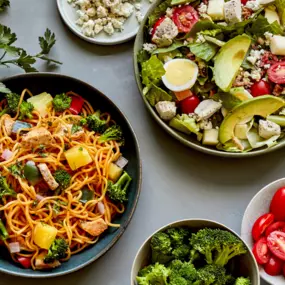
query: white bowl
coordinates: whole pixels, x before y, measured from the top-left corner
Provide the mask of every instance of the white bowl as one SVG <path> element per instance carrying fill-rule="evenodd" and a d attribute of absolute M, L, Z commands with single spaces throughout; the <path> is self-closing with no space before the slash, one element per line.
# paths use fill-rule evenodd
<path fill-rule="evenodd" d="M 241 234 L 242 238 L 252 250 L 253 247 L 253 242 L 251 233 L 252 227 L 257 218 L 266 213 L 269 212 L 270 203 L 276 191 L 280 188 L 285 186 L 285 178 L 282 178 L 271 183 L 267 185 L 263 188 L 253 197 L 246 210 L 242 221 Z M 278 276 L 271 276 L 267 274 L 264 270 L 262 266 L 259 266 L 260 275 L 264 280 L 273 285 L 285 285 L 285 280 L 282 275 Z"/>
<path fill-rule="evenodd" d="M 137 20 L 135 14 L 135 10 L 133 13 L 126 21 L 124 24 L 124 30 L 121 32 L 116 32 L 110 36 L 103 31 L 97 35 L 93 38 L 85 36 L 81 31 L 81 28 L 74 23 L 78 17 L 76 14 L 76 8 L 72 7 L 73 6 L 66 1 L 68 0 L 57 0 L 57 6 L 60 14 L 62 18 L 65 23 L 71 30 L 74 33 L 81 38 L 85 40 L 94 44 L 107 45 L 113 45 L 125 42 L 133 38 L 137 33 L 140 25 Z M 141 0 L 141 11 L 142 15 L 145 15 L 147 11 L 151 4 L 148 0 Z"/>
<path fill-rule="evenodd" d="M 142 245 L 139 249 L 134 260 L 131 271 L 131 285 L 136 285 L 136 277 L 138 274 L 139 270 L 149 264 L 149 260 L 151 252 L 150 243 L 151 237 L 156 233 L 164 230 L 171 227 L 182 227 L 182 226 L 191 228 L 195 230 L 201 229 L 206 227 L 211 228 L 219 228 L 230 232 L 239 237 L 236 233 L 224 225 L 221 224 L 214 221 L 202 219 L 188 219 L 184 220 L 176 221 L 166 225 L 159 229 L 146 239 Z M 248 252 L 235 260 L 236 268 L 238 275 L 249 276 L 251 280 L 251 285 L 260 285 L 260 280 L 259 276 L 258 267 L 253 255 L 247 246 Z"/>

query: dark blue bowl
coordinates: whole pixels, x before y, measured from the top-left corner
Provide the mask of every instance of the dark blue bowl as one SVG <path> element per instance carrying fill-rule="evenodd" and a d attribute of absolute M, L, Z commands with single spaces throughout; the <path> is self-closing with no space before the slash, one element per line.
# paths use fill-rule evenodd
<path fill-rule="evenodd" d="M 100 257 L 110 249 L 118 240 L 126 229 L 132 217 L 136 207 L 140 192 L 141 186 L 141 163 L 138 143 L 132 127 L 124 115 L 114 103 L 107 97 L 93 87 L 77 79 L 62 75 L 51 73 L 28 73 L 6 78 L 2 82 L 10 89 L 14 92 L 19 93 L 27 87 L 33 94 L 38 94 L 45 91 L 53 95 L 71 90 L 79 94 L 90 102 L 94 108 L 109 112 L 114 120 L 122 127 L 125 139 L 125 144 L 122 150 L 123 155 L 127 158 L 129 162 L 126 169 L 133 179 L 130 186 L 128 200 L 125 211 L 122 215 L 117 217 L 112 222 L 121 224 L 121 227 L 117 229 L 113 228 L 108 230 L 101 237 L 97 243 L 89 247 L 82 252 L 71 257 L 69 261 L 63 262 L 61 266 L 50 271 L 34 271 L 31 269 L 24 269 L 20 267 L 12 261 L 7 251 L 2 248 L 0 250 L 0 271 L 9 274 L 25 277 L 42 278 L 59 276 L 73 272 L 80 269 L 94 261 Z"/>

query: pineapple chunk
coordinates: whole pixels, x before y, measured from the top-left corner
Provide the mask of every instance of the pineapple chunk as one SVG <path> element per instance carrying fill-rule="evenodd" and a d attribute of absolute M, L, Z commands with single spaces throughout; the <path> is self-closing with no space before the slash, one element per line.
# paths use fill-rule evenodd
<path fill-rule="evenodd" d="M 123 170 L 123 169 L 116 165 L 117 164 L 111 163 L 109 167 L 108 175 L 109 179 L 113 181 L 114 182 L 116 182 L 122 174 Z"/>
<path fill-rule="evenodd" d="M 27 98 L 27 102 L 31 103 L 34 106 L 35 110 L 39 112 L 41 116 L 41 117 L 45 117 L 48 113 L 48 109 L 52 106 L 53 97 L 49 94 L 45 92 L 44 92 L 40 94 L 29 98 L 28 100 Z"/>
<path fill-rule="evenodd" d="M 46 249 L 48 250 L 55 239 L 55 238 L 57 234 L 57 229 L 54 227 L 40 222 L 35 226 L 33 236 L 34 234 L 34 240 L 35 244 L 39 246 L 41 248 Z"/>
<path fill-rule="evenodd" d="M 68 150 L 64 153 L 66 158 L 69 165 L 72 170 L 75 170 L 92 162 L 92 158 L 91 157 L 86 149 L 80 146 L 75 146 Z"/>

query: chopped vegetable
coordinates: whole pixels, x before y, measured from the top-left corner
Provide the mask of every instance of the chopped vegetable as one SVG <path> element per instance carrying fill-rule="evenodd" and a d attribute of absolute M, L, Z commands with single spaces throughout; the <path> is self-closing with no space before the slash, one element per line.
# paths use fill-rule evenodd
<path fill-rule="evenodd" d="M 69 247 L 67 243 L 64 239 L 60 238 L 56 239 L 55 239 L 52 244 L 48 250 L 48 254 L 45 256 L 44 261 L 46 263 L 51 263 L 55 261 L 56 260 L 60 260 L 66 257 L 66 253 Z"/>
<path fill-rule="evenodd" d="M 78 96 L 72 96 L 72 99 L 71 104 L 69 108 L 72 114 L 78 115 L 81 111 L 84 103 L 84 99 L 82 97 Z"/>
<path fill-rule="evenodd" d="M 14 197 L 16 196 L 16 192 L 9 186 L 5 177 L 1 176 L 0 177 L 0 199 L 1 199 L 5 196 L 10 196 Z"/>
<path fill-rule="evenodd" d="M 170 270 L 165 267 L 165 266 L 158 263 L 155 263 L 157 264 L 147 266 L 147 267 L 141 270 L 136 278 L 138 285 L 144 285 L 151 284 L 164 285 L 168 284 L 167 279 L 170 274 Z"/>
<path fill-rule="evenodd" d="M 80 203 L 81 202 L 84 204 L 88 202 L 89 201 L 94 199 L 94 191 L 90 190 L 90 189 L 86 187 L 81 190 L 82 194 L 80 199 Z"/>
<path fill-rule="evenodd" d="M 5 149 L 2 154 L 1 157 L 2 158 L 6 161 L 10 159 L 13 155 L 13 152 L 8 149 Z"/>
<path fill-rule="evenodd" d="M 31 185 L 36 185 L 42 178 L 42 177 L 39 170 L 35 164 L 35 162 L 31 161 L 27 161 L 27 162 L 24 167 L 24 175 L 27 180 L 28 180 Z"/>
<path fill-rule="evenodd" d="M 90 129 L 96 133 L 103 133 L 106 129 L 106 121 L 100 118 L 101 113 L 99 110 L 94 113 L 95 114 L 90 115 L 85 118 L 81 119 L 80 123 L 83 125 L 87 125 L 89 129 Z"/>
<path fill-rule="evenodd" d="M 51 246 L 54 241 L 57 234 L 57 229 L 54 227 L 49 225 L 42 222 L 38 222 L 40 223 L 37 223 L 34 229 L 33 236 L 35 244 L 39 246 L 41 248 L 46 249 L 48 250 Z"/>
<path fill-rule="evenodd" d="M 59 193 L 63 191 L 64 190 L 69 187 L 71 180 L 71 176 L 68 172 L 63 169 L 57 169 L 53 174 L 54 178 L 59 185 L 59 187 L 55 190 Z"/>
<path fill-rule="evenodd" d="M 57 94 L 53 99 L 52 104 L 53 102 L 53 106 L 56 112 L 61 112 L 65 111 L 65 110 L 70 108 L 72 99 L 71 97 L 66 95 L 65 93 L 60 93 L 62 94 Z"/>
<path fill-rule="evenodd" d="M 25 268 L 27 269 L 31 268 L 31 258 L 27 257 L 19 256 L 17 259 L 20 264 Z"/>
<path fill-rule="evenodd" d="M 132 179 L 131 178 L 126 171 L 125 171 L 116 183 L 111 182 L 113 181 L 108 181 L 108 195 L 111 200 L 123 203 L 128 200 L 127 197 L 127 191 Z"/>
<path fill-rule="evenodd" d="M 99 143 L 103 143 L 112 140 L 112 141 L 116 141 L 122 143 L 124 142 L 124 140 L 123 135 L 121 127 L 117 125 L 113 125 L 107 129 L 106 130 L 99 138 L 98 141 Z"/>
<path fill-rule="evenodd" d="M 125 157 L 121 156 L 119 158 L 115 163 L 117 166 L 123 169 L 128 163 L 128 161 Z"/>
<path fill-rule="evenodd" d="M 0 237 L 2 240 L 6 240 L 9 236 L 9 235 L 5 226 L 2 220 L 0 218 Z"/>
<path fill-rule="evenodd" d="M 75 170 L 92 162 L 92 159 L 90 155 L 86 149 L 80 146 L 75 146 L 64 152 L 64 154 L 65 156 L 71 169 L 74 170 Z"/>
<path fill-rule="evenodd" d="M 19 242 L 13 242 L 8 244 L 10 253 L 19 253 L 20 251 L 20 246 Z"/>

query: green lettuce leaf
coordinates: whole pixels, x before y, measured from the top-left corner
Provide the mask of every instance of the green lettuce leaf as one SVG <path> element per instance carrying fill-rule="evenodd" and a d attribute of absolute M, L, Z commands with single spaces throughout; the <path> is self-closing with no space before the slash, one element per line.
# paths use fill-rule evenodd
<path fill-rule="evenodd" d="M 169 123 L 170 126 L 175 129 L 179 131 L 187 134 L 194 133 L 198 135 L 202 135 L 199 132 L 199 127 L 195 121 L 195 119 L 185 114 L 181 114 L 183 115 L 176 115 Z"/>
<path fill-rule="evenodd" d="M 273 136 L 267 140 L 260 137 L 256 128 L 253 128 L 248 132 L 247 137 L 249 142 L 252 148 L 259 148 L 265 146 L 266 146 L 269 148 L 277 144 L 277 140 L 279 137 L 279 135 Z"/>
<path fill-rule="evenodd" d="M 239 140 L 242 145 L 244 148 L 243 150 L 239 149 L 233 141 L 230 141 L 224 144 L 219 143 L 217 146 L 216 146 L 218 150 L 222 150 L 228 152 L 247 152 L 251 150 L 252 150 L 252 148 L 247 140 Z"/>
<path fill-rule="evenodd" d="M 165 74 L 165 70 L 163 66 L 163 63 L 158 59 L 156 55 L 154 55 L 150 57 L 150 59 L 146 61 L 141 63 L 142 69 L 141 74 L 142 78 L 142 82 L 147 88 L 144 89 L 144 94 L 146 94 L 152 84 L 156 84 L 160 81 L 162 76 Z"/>
<path fill-rule="evenodd" d="M 137 56 L 137 60 L 139 64 L 141 64 L 149 59 L 150 57 L 149 53 L 146 50 L 142 49 L 138 52 Z"/>
<path fill-rule="evenodd" d="M 151 53 L 153 54 L 166 53 L 171 52 L 178 49 L 179 48 L 183 46 L 184 46 L 183 42 L 179 41 L 174 42 L 171 46 L 164 48 L 158 48 Z"/>
<path fill-rule="evenodd" d="M 283 34 L 283 30 L 281 26 L 279 25 L 277 21 L 276 21 L 271 24 L 270 25 L 268 21 L 264 16 L 260 15 L 259 15 L 256 20 L 252 23 L 251 27 L 247 29 L 247 32 L 257 37 L 259 36 L 263 36 L 265 32 L 269 32 L 273 34 L 281 35 Z"/>
<path fill-rule="evenodd" d="M 200 34 L 210 36 L 215 37 L 216 35 L 221 33 L 223 31 L 220 29 L 215 29 L 211 30 L 203 30 L 198 33 Z"/>
<path fill-rule="evenodd" d="M 206 61 L 210 61 L 215 55 L 216 54 L 218 49 L 216 45 L 213 44 L 208 42 L 203 42 L 205 43 L 194 43 L 189 45 L 191 52 L 196 56 Z"/>
<path fill-rule="evenodd" d="M 165 53 L 161 53 L 157 55 L 159 60 L 164 61 L 162 62 L 166 62 L 170 59 L 177 58 L 182 58 L 183 56 L 183 55 L 179 50 L 175 50 L 170 52 Z"/>
<path fill-rule="evenodd" d="M 149 17 L 148 19 L 148 23 L 149 27 L 152 27 L 157 20 L 162 16 L 164 15 L 168 7 L 170 7 L 171 1 L 172 0 L 166 0 L 156 7 Z"/>
<path fill-rule="evenodd" d="M 281 23 L 284 27 L 285 25 L 285 0 L 276 0 L 275 2 L 275 6 L 276 5 L 280 20 L 281 20 Z"/>
<path fill-rule="evenodd" d="M 162 89 L 157 86 L 153 84 L 152 84 L 150 89 L 146 95 L 145 94 L 146 98 L 152 106 L 155 106 L 158 102 L 163 101 L 172 101 L 172 96 L 170 95 Z"/>
<path fill-rule="evenodd" d="M 233 109 L 235 106 L 239 105 L 242 101 L 242 100 L 233 95 L 229 92 L 224 92 L 220 91 L 215 94 L 213 99 L 216 100 L 221 100 L 222 102 L 223 107 L 229 110 Z"/>

